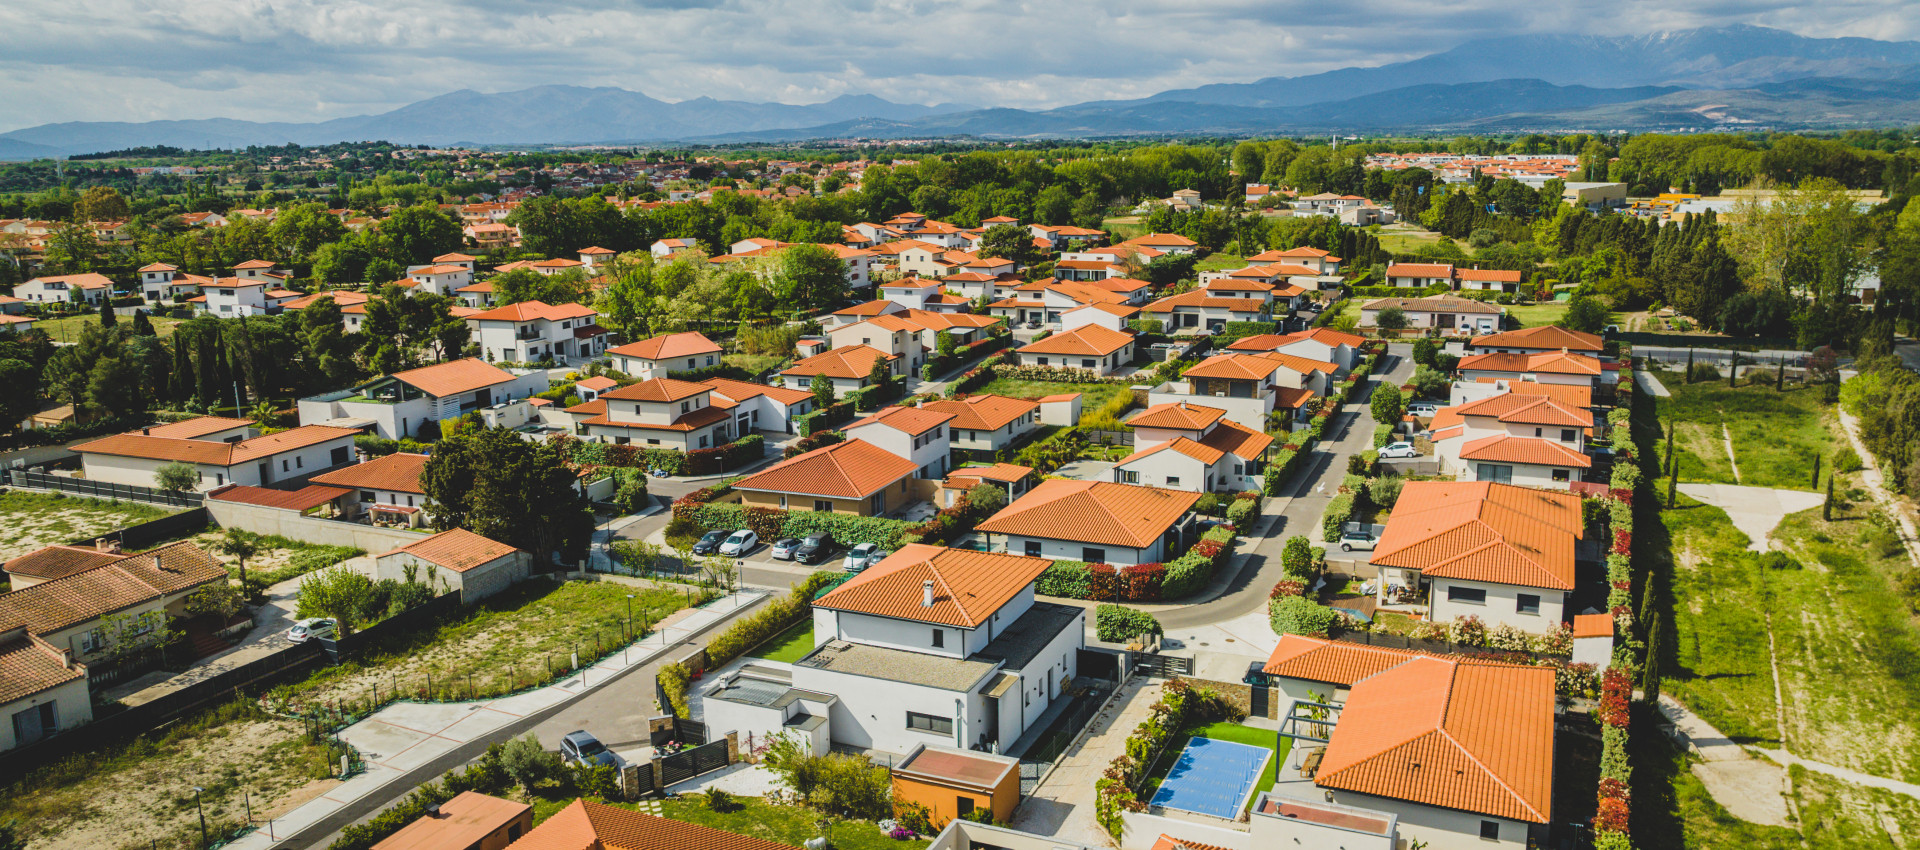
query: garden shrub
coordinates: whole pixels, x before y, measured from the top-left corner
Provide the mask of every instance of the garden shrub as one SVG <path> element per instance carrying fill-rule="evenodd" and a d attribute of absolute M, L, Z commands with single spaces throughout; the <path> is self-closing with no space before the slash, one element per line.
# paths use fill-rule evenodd
<path fill-rule="evenodd" d="M 1317 578 L 1316 553 L 1308 538 L 1303 535 L 1294 535 L 1285 542 L 1281 557 L 1284 574 L 1290 579 L 1310 584 Z"/>
<path fill-rule="evenodd" d="M 1040 575 L 1036 582 L 1036 593 L 1050 596 L 1079 599 L 1089 598 L 1091 576 L 1087 563 L 1068 560 L 1057 560 Z"/>
<path fill-rule="evenodd" d="M 1366 494 L 1369 501 L 1373 504 L 1382 508 L 1391 508 L 1396 502 L 1404 487 L 1405 482 L 1403 478 L 1396 476 L 1383 476 L 1368 480 L 1366 487 Z"/>
<path fill-rule="evenodd" d="M 1270 625 L 1276 633 L 1328 637 L 1332 628 L 1339 620 L 1340 614 L 1303 596 L 1285 595 L 1269 602 Z"/>
<path fill-rule="evenodd" d="M 1329 501 L 1322 522 L 1323 539 L 1327 542 L 1334 543 L 1338 541 L 1343 524 L 1350 520 L 1354 511 L 1354 495 L 1350 493 L 1340 493 Z"/>
<path fill-rule="evenodd" d="M 1372 439 L 1372 448 L 1380 448 L 1392 441 L 1393 434 L 1397 423 L 1381 423 L 1375 426 Z"/>
<path fill-rule="evenodd" d="M 1245 530 L 1250 522 L 1259 516 L 1259 499 L 1237 499 L 1228 508 L 1226 512 L 1227 521 L 1232 524 L 1238 529 Z"/>
<path fill-rule="evenodd" d="M 1111 603 L 1103 603 L 1096 608 L 1096 635 L 1102 642 L 1119 643 L 1136 636 L 1158 634 L 1162 631 L 1160 624 L 1152 615 L 1142 611 Z"/>
<path fill-rule="evenodd" d="M 871 543 L 887 549 L 897 548 L 899 538 L 917 525 L 903 520 L 842 514 L 806 511 L 787 511 L 780 536 L 796 538 L 822 532 L 832 533 L 836 541 L 844 545 Z"/>

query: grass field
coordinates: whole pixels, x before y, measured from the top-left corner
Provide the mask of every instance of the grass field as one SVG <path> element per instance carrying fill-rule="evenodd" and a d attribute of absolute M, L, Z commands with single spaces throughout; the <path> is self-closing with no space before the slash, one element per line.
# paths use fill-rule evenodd
<path fill-rule="evenodd" d="M 52 319 L 36 319 L 34 329 L 46 331 L 56 342 L 71 342 L 79 340 L 86 326 L 99 324 L 98 314 L 89 313 Z M 157 335 L 162 338 L 172 335 L 174 325 L 182 321 L 170 317 L 148 315 Z M 131 316 L 117 316 L 118 322 L 127 323 L 132 321 Z"/>
<path fill-rule="evenodd" d="M 49 545 L 62 544 L 167 516 L 174 512 L 158 507 L 134 502 L 117 502 L 47 493 L 8 491 L 0 494 L 0 517 L 5 517 L 4 527 L 0 527 L 0 562 Z"/>
<path fill-rule="evenodd" d="M 1096 411 L 1109 400 L 1117 396 L 1130 395 L 1128 387 L 1111 384 L 1085 384 L 1022 380 L 999 377 L 975 390 L 973 394 L 992 394 L 1015 398 L 1037 399 L 1051 395 L 1070 393 L 1082 393 L 1082 412 Z"/>
<path fill-rule="evenodd" d="M 1223 253 L 1216 253 L 1197 263 L 1195 267 L 1195 272 L 1233 270 L 1245 267 L 1246 262 L 1243 256 Z"/>
<path fill-rule="evenodd" d="M 1277 735 L 1272 731 L 1260 729 L 1231 722 L 1191 725 L 1172 736 L 1159 760 L 1154 764 L 1142 788 L 1140 800 L 1150 800 L 1165 778 L 1189 740 L 1196 737 L 1207 738 L 1265 748 L 1272 751 L 1273 755 L 1249 796 L 1249 801 L 1263 791 L 1270 790 L 1276 782 L 1279 768 L 1288 755 L 1292 739 L 1287 739 L 1284 746 L 1276 746 Z"/>
<path fill-rule="evenodd" d="M 756 798 L 737 798 L 742 807 L 726 813 L 712 811 L 697 797 L 662 801 L 661 812 L 666 817 L 797 847 L 819 834 L 815 826 L 821 816 L 813 810 L 800 807 L 770 805 Z M 886 850 L 893 848 L 920 850 L 930 844 L 928 840 L 897 841 L 880 832 L 874 822 L 836 819 L 826 832 L 831 846 L 840 850 Z"/>
<path fill-rule="evenodd" d="M 1522 327 L 1529 328 L 1551 325 L 1564 316 L 1568 305 L 1562 303 L 1547 303 L 1530 305 L 1514 305 L 1506 306 L 1507 315 L 1518 321 Z"/>
<path fill-rule="evenodd" d="M 1108 217 L 1102 222 L 1101 229 L 1105 230 L 1112 234 L 1116 241 L 1123 241 L 1147 234 L 1141 216 L 1126 216 L 1124 217 Z"/>
<path fill-rule="evenodd" d="M 751 651 L 746 655 L 773 661 L 792 663 L 798 661 L 813 650 L 814 645 L 812 621 L 809 619 L 796 624 L 780 634 L 773 637 Z"/>
<path fill-rule="evenodd" d="M 1806 490 L 1815 489 L 1812 475 L 1815 458 L 1824 456 L 1823 466 L 1829 463 L 1835 447 L 1842 444 L 1831 408 L 1820 402 L 1817 388 L 1793 388 L 1778 393 L 1769 385 L 1728 388 L 1724 382 L 1683 383 L 1678 373 L 1656 373 L 1673 397 L 1659 400 L 1658 411 L 1662 422 L 1675 422 L 1675 456 L 1680 468 L 1680 480 Z M 1733 459 L 1728 461 L 1725 436 L 1730 432 L 1733 444 Z"/>
<path fill-rule="evenodd" d="M 1416 229 L 1401 229 L 1391 230 L 1381 229 L 1376 235 L 1383 249 L 1392 253 L 1410 253 L 1437 244 L 1442 234 Z"/>
<path fill-rule="evenodd" d="M 722 356 L 722 361 L 727 364 L 737 366 L 753 374 L 758 374 L 762 371 L 778 365 L 784 362 L 784 358 L 768 355 L 732 354 L 726 354 Z"/>

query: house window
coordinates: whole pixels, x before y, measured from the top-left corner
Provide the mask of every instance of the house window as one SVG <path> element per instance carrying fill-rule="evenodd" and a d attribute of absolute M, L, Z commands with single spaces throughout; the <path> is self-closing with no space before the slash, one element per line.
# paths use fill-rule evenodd
<path fill-rule="evenodd" d="M 625 445 L 630 442 L 630 438 L 622 436 L 617 436 L 613 438 L 615 445 Z"/>
<path fill-rule="evenodd" d="M 1499 841 L 1499 825 L 1497 821 L 1483 820 L 1480 824 L 1480 837 L 1484 840 L 1488 840 Z"/>
<path fill-rule="evenodd" d="M 680 405 L 680 412 L 683 414 L 689 412 L 691 406 L 690 402 L 683 401 Z M 636 406 L 636 412 L 638 412 L 638 406 Z"/>
<path fill-rule="evenodd" d="M 907 728 L 936 734 L 951 735 L 953 730 L 953 722 L 951 718 L 938 717 L 916 712 L 907 712 Z"/>
<path fill-rule="evenodd" d="M 1560 440 L 1563 442 L 1577 442 L 1577 431 L 1573 429 L 1562 429 Z"/>
<path fill-rule="evenodd" d="M 1081 364 L 1083 368 L 1093 369 L 1097 366 L 1097 361 L 1092 359 L 1082 359 Z"/>
<path fill-rule="evenodd" d="M 1534 437 L 1539 438 L 1543 436 L 1543 429 L 1539 427 L 1536 427 Z"/>
<path fill-rule="evenodd" d="M 936 648 L 944 647 L 944 630 L 940 629 L 932 629 L 932 646 Z"/>
<path fill-rule="evenodd" d="M 375 501 L 375 495 L 373 491 L 367 490 L 361 490 L 359 497 L 360 502 L 365 503 L 371 503 Z"/>
<path fill-rule="evenodd" d="M 1166 479 L 1166 486 L 1171 487 L 1178 487 L 1180 483 L 1180 478 L 1177 476 L 1168 476 Z"/>
<path fill-rule="evenodd" d="M 699 437 L 698 447 L 703 449 L 709 447 L 709 438 L 706 434 Z"/>
<path fill-rule="evenodd" d="M 1484 589 L 1460 587 L 1449 585 L 1447 591 L 1447 598 L 1449 602 L 1465 604 L 1485 605 L 1486 592 Z"/>
<path fill-rule="evenodd" d="M 815 500 L 813 510 L 816 512 L 832 512 L 834 509 L 834 502 L 825 500 Z"/>
<path fill-rule="evenodd" d="M 1509 465 L 1489 464 L 1478 464 L 1476 472 L 1476 481 L 1491 482 L 1507 484 L 1511 484 L 1513 467 Z"/>
<path fill-rule="evenodd" d="M 1049 365 L 1047 357 L 1042 356 L 1038 358 L 1037 365 L 1044 366 Z"/>
<path fill-rule="evenodd" d="M 974 809 L 975 802 L 972 797 L 962 796 L 956 796 L 956 811 L 958 816 L 963 818 L 972 813 Z"/>
<path fill-rule="evenodd" d="M 285 472 L 289 471 L 290 469 L 289 461 L 283 457 L 282 462 L 282 471 Z"/>
<path fill-rule="evenodd" d="M 1095 563 L 1106 563 L 1104 548 L 1083 547 L 1082 556 L 1083 561 L 1090 564 Z"/>
<path fill-rule="evenodd" d="M 1041 555 L 1042 546 L 1040 542 L 1031 540 L 1024 543 L 1024 555 L 1032 557 L 1037 557 Z"/>
<path fill-rule="evenodd" d="M 303 468 L 303 457 L 296 456 L 295 461 L 295 468 Z"/>
<path fill-rule="evenodd" d="M 1570 469 L 1556 468 L 1552 470 L 1552 480 L 1556 482 L 1570 482 Z"/>
<path fill-rule="evenodd" d="M 1536 615 L 1540 613 L 1540 607 L 1541 597 L 1533 594 L 1518 594 L 1516 598 L 1516 613 Z"/>
<path fill-rule="evenodd" d="M 1139 484 L 1139 472 L 1132 470 L 1125 470 L 1121 472 L 1121 483 L 1130 484 Z"/>

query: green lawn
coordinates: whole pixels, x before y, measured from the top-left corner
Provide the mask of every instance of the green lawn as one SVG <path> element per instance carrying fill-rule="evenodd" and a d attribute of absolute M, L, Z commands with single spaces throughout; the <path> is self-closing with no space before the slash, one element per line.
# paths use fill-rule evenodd
<path fill-rule="evenodd" d="M 1215 253 L 1198 262 L 1195 267 L 1195 272 L 1236 270 L 1246 266 L 1246 262 L 1243 256 L 1224 253 Z"/>
<path fill-rule="evenodd" d="M 1266 768 L 1250 793 L 1247 802 L 1251 802 L 1260 793 L 1271 789 L 1277 780 L 1278 770 L 1287 757 L 1292 741 L 1287 739 L 1276 744 L 1279 739 L 1274 731 L 1247 726 L 1232 722 L 1190 725 L 1175 734 L 1150 772 L 1140 794 L 1142 800 L 1149 800 L 1157 790 L 1190 739 L 1198 737 L 1262 747 L 1273 751 L 1273 757 L 1268 760 Z"/>
<path fill-rule="evenodd" d="M 732 354 L 724 354 L 721 360 L 726 364 L 736 366 L 752 374 L 758 374 L 762 371 L 778 365 L 784 362 L 784 358 L 768 355 Z"/>
<path fill-rule="evenodd" d="M 1770 384 L 1728 388 L 1724 381 L 1688 384 L 1681 381 L 1679 373 L 1656 373 L 1673 397 L 1659 400 L 1658 411 L 1662 422 L 1675 421 L 1675 454 L 1682 480 L 1807 490 L 1815 489 L 1812 475 L 1815 458 L 1824 456 L 1823 466 L 1829 464 L 1836 446 L 1844 445 L 1829 407 L 1821 403 L 1817 389 L 1800 387 L 1777 393 Z M 1733 461 L 1739 468 L 1738 483 L 1727 459 L 1724 427 L 1733 440 Z M 1664 444 L 1657 447 L 1664 458 Z"/>
<path fill-rule="evenodd" d="M 1439 233 L 1417 230 L 1399 230 L 1389 231 L 1383 229 L 1375 234 L 1383 249 L 1392 253 L 1410 253 L 1437 244 L 1441 237 Z"/>
<path fill-rule="evenodd" d="M 974 390 L 973 394 L 991 394 L 1024 399 L 1037 399 L 1055 394 L 1082 393 L 1082 413 L 1089 413 L 1097 410 L 1112 398 L 1124 395 L 1131 396 L 1131 391 L 1125 386 L 1110 384 L 1087 384 L 1022 380 L 1000 377 Z"/>
<path fill-rule="evenodd" d="M 50 319 L 36 319 L 34 329 L 46 331 L 56 342 L 71 342 L 79 340 L 87 325 L 98 325 L 99 319 L 97 312 Z M 164 316 L 154 316 L 150 314 L 149 319 L 155 330 L 156 336 L 164 338 L 172 334 L 174 326 L 182 320 Z M 131 316 L 116 316 L 118 322 L 127 323 L 132 321 Z"/>
<path fill-rule="evenodd" d="M 1563 316 L 1567 308 L 1566 303 L 1545 303 L 1530 305 L 1509 305 L 1504 307 L 1508 315 L 1520 323 L 1522 327 L 1530 328 L 1551 325 Z"/>
<path fill-rule="evenodd" d="M 47 493 L 10 491 L 0 493 L 0 516 L 5 518 L 4 527 L 0 527 L 0 562 L 49 545 L 63 544 L 170 515 L 173 511 L 156 506 L 132 502 L 117 502 Z"/>
<path fill-rule="evenodd" d="M 1116 240 L 1124 240 L 1147 235 L 1142 216 L 1126 216 L 1124 217 L 1111 217 L 1104 219 L 1100 228 L 1111 233 Z"/>
<path fill-rule="evenodd" d="M 812 651 L 814 647 L 812 619 L 807 619 L 774 636 L 751 651 L 746 655 L 773 661 L 792 663 L 797 661 Z"/>
<path fill-rule="evenodd" d="M 770 805 L 756 798 L 737 798 L 742 807 L 727 813 L 714 812 L 695 798 L 662 800 L 661 811 L 668 818 L 698 824 L 796 847 L 819 834 L 815 825 L 821 816 L 810 808 Z M 827 834 L 832 847 L 842 850 L 920 850 L 930 844 L 928 840 L 897 841 L 881 833 L 875 823 L 858 820 L 838 820 L 829 827 Z"/>

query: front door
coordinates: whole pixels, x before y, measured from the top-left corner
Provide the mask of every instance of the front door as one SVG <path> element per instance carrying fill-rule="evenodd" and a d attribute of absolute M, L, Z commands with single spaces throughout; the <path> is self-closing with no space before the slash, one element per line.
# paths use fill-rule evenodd
<path fill-rule="evenodd" d="M 270 463 L 264 462 L 258 464 L 258 474 L 261 487 L 271 483 L 270 471 L 271 469 Z"/>

